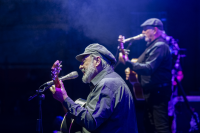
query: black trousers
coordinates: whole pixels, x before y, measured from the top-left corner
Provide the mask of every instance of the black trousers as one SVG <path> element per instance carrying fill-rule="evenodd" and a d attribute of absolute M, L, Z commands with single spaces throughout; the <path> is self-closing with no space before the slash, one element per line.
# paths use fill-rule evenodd
<path fill-rule="evenodd" d="M 144 122 L 145 128 L 146 133 L 171 133 L 169 126 L 168 111 L 168 101 L 170 100 L 171 92 L 171 85 L 163 87 L 148 88 L 144 88 L 145 106 Z"/>

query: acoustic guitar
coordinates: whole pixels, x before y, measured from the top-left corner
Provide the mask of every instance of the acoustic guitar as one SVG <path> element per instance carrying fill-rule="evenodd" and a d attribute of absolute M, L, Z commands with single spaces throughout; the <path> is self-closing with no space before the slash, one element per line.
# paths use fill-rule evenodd
<path fill-rule="evenodd" d="M 74 119 L 71 119 L 71 121 L 70 125 L 68 125 L 66 115 L 65 115 L 63 119 L 61 124 L 60 131 L 63 133 L 75 133 L 79 131 L 82 131 L 82 127 L 74 122 Z M 55 87 L 59 88 L 61 87 L 58 76 L 60 72 L 62 69 L 61 70 L 62 64 L 61 66 L 62 61 L 57 60 L 53 65 L 51 69 L 51 73 L 52 79 L 55 85 Z M 81 107 L 85 106 L 86 102 L 86 100 L 80 98 L 76 100 L 75 103 L 79 104 Z M 67 109 L 63 106 L 65 112 L 67 115 Z"/>
<path fill-rule="evenodd" d="M 69 124 L 68 125 L 66 115 L 68 114 L 66 114 L 63 119 L 61 124 L 60 131 L 64 133 L 75 133 L 79 131 L 82 131 L 82 126 L 78 125 L 75 121 L 74 123 L 74 119 L 71 119 L 71 123 Z M 84 107 L 86 103 L 86 100 L 80 98 L 76 100 L 75 103 L 79 104 L 81 107 Z"/>
<path fill-rule="evenodd" d="M 130 68 L 127 68 L 125 71 L 126 75 L 130 75 L 128 76 L 130 77 L 125 80 L 129 80 L 133 87 L 133 89 L 136 100 L 144 100 L 143 91 L 143 90 L 140 83 L 138 82 L 137 73 L 133 71 L 130 70 Z M 128 53 L 126 52 L 128 51 L 124 50 L 124 43 L 123 43 L 125 39 L 124 36 L 120 35 L 118 40 L 119 42 L 119 47 L 122 54 L 125 55 Z M 130 61 L 134 63 L 137 62 L 137 59 L 133 59 Z"/>

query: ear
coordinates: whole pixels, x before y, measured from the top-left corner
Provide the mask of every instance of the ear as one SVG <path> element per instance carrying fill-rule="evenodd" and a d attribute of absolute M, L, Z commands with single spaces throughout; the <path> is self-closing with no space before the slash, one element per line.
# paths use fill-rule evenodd
<path fill-rule="evenodd" d="M 95 65 L 96 67 L 100 65 L 101 63 L 101 59 L 98 55 L 98 57 L 96 57 L 96 64 Z"/>
<path fill-rule="evenodd" d="M 157 34 L 158 30 L 158 28 L 156 27 L 154 27 L 154 34 Z"/>

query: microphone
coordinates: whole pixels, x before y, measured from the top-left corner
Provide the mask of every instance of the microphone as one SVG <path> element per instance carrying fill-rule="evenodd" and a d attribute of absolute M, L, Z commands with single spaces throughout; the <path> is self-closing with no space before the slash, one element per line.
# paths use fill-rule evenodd
<path fill-rule="evenodd" d="M 139 34 L 139 35 L 129 38 L 128 38 L 124 40 L 123 39 L 123 43 L 124 43 L 135 40 L 139 40 L 144 38 L 144 34 Z"/>
<path fill-rule="evenodd" d="M 59 80 L 63 80 L 61 81 L 67 80 L 74 79 L 78 77 L 78 75 L 77 71 L 74 71 L 64 76 L 59 78 Z M 50 81 L 45 83 L 46 85 L 50 85 L 54 84 L 53 81 L 53 80 Z"/>

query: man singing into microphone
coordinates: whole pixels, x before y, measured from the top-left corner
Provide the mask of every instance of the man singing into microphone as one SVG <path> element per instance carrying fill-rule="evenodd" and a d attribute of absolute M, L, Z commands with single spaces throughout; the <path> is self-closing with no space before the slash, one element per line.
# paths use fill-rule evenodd
<path fill-rule="evenodd" d="M 135 63 L 129 60 L 127 55 L 122 55 L 120 52 L 119 59 L 120 61 L 130 68 L 125 71 L 127 79 L 131 78 L 133 71 L 135 71 L 138 75 L 138 81 L 140 82 L 143 89 L 143 93 L 144 95 L 146 108 L 144 117 L 145 119 L 145 128 L 147 133 L 170 133 L 168 119 L 168 101 L 170 100 L 171 90 L 171 65 L 172 63 L 170 51 L 168 44 L 165 41 L 162 36 L 163 32 L 163 24 L 158 18 L 152 18 L 145 21 L 141 26 L 143 29 L 142 33 L 143 33 L 145 37 L 145 41 L 147 42 L 147 46 L 145 50 Z M 122 36 L 118 37 L 121 38 Z"/>
<path fill-rule="evenodd" d="M 90 132 L 95 133 L 138 133 L 136 119 L 134 103 L 133 98 L 129 89 L 125 82 L 118 74 L 113 71 L 113 66 L 116 62 L 116 60 L 112 53 L 103 46 L 97 43 L 88 45 L 85 50 L 82 54 L 76 56 L 76 59 L 81 62 L 79 68 L 83 73 L 82 81 L 85 83 L 88 83 L 91 91 L 87 98 L 86 106 L 82 107 L 78 104 L 77 104 L 68 96 L 63 84 L 60 80 L 61 88 L 56 88 L 53 86 L 49 89 L 53 92 L 53 97 L 62 103 L 64 107 L 68 110 L 66 116 L 75 120 L 75 122 L 83 127 L 81 133 L 88 133 Z"/>

